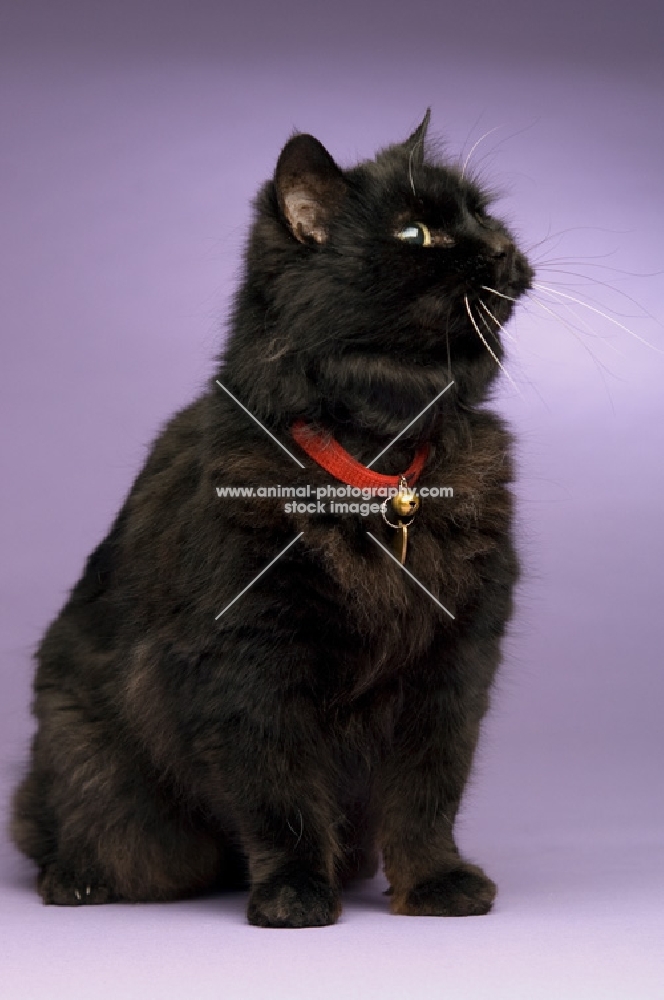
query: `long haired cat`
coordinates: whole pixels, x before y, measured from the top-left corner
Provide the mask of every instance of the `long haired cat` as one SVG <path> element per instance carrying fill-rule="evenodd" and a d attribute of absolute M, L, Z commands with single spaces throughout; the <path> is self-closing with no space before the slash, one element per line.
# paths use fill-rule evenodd
<path fill-rule="evenodd" d="M 38 648 L 34 711 L 38 723 L 29 771 L 14 796 L 14 842 L 39 866 L 38 888 L 44 902 L 65 905 L 174 899 L 225 887 L 248 887 L 248 920 L 255 925 L 296 927 L 329 924 L 339 917 L 341 888 L 352 878 L 373 876 L 382 856 L 393 914 L 482 915 L 492 907 L 496 885 L 457 851 L 454 826 L 499 658 L 518 568 L 512 536 L 510 435 L 499 418 L 483 407 L 503 355 L 499 329 L 532 279 L 532 270 L 503 223 L 489 214 L 487 194 L 460 170 L 424 155 L 429 113 L 410 138 L 345 171 L 313 136 L 297 133 L 282 149 L 273 178 L 259 192 L 226 350 L 206 391 L 164 427 L 108 535 L 89 557 L 84 572 Z M 413 486 L 417 464 L 417 488 L 449 487 L 454 496 L 423 501 L 410 526 L 390 500 L 370 514 L 337 512 L 329 503 L 285 503 L 282 495 L 346 485 L 391 479 Z M 251 497 L 221 497 L 219 487 L 275 486 Z M 396 535 L 407 543 L 399 558 L 391 554 Z"/>

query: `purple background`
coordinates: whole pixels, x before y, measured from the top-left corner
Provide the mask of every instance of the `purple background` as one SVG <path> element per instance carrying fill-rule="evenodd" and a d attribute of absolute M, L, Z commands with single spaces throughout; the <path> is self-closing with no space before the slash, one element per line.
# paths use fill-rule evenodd
<path fill-rule="evenodd" d="M 270 174 L 281 145 L 294 127 L 314 132 L 344 165 L 406 135 L 431 103 L 434 127 L 456 156 L 489 129 L 500 126 L 477 150 L 473 161 L 506 192 L 502 206 L 527 247 L 555 232 L 533 255 L 567 260 L 542 266 L 540 277 L 566 293 L 582 294 L 661 349 L 663 309 L 662 272 L 662 8 L 660 2 L 499 4 L 245 2 L 234 9 L 211 2 L 4 1 L 0 15 L 2 410 L 1 720 L 2 802 L 20 772 L 27 742 L 31 650 L 112 519 L 162 421 L 196 394 L 213 366 L 255 189 Z M 498 402 L 519 433 L 521 538 L 526 571 L 503 671 L 461 824 L 461 845 L 497 879 L 501 890 L 494 915 L 472 920 L 389 917 L 381 880 L 351 892 L 337 927 L 296 932 L 256 930 L 243 924 L 243 896 L 171 905 L 64 910 L 42 906 L 32 888 L 32 868 L 3 841 L 0 845 L 0 943 L 3 990 L 8 998 L 159 997 L 418 997 L 641 1000 L 664 996 L 663 809 L 662 781 L 662 382 L 664 358 L 593 313 L 573 332 L 530 301 L 519 311 L 506 364 L 523 394 L 506 387 Z M 606 284 L 559 272 L 562 266 Z"/>

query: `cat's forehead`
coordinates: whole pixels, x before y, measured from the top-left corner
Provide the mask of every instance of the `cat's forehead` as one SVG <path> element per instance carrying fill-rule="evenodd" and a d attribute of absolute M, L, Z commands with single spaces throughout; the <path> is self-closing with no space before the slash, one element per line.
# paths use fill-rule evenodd
<path fill-rule="evenodd" d="M 421 218 L 460 220 L 467 210 L 473 211 L 485 208 L 491 200 L 490 194 L 484 191 L 470 179 L 463 177 L 457 168 L 443 164 L 424 163 L 416 167 L 409 163 L 407 156 L 390 157 L 387 162 L 378 159 L 361 164 L 351 172 L 362 201 L 366 204 L 371 204 L 377 216 L 388 216 L 398 222 L 415 215 Z"/>
<path fill-rule="evenodd" d="M 486 206 L 492 199 L 491 193 L 483 189 L 472 179 L 463 175 L 460 169 L 451 164 L 430 162 L 414 165 L 411 158 L 399 149 L 382 153 L 373 160 L 365 161 L 349 172 L 363 190 L 366 195 L 382 202 L 387 207 L 407 209 L 414 204 L 444 210 L 453 211 L 463 205 Z"/>

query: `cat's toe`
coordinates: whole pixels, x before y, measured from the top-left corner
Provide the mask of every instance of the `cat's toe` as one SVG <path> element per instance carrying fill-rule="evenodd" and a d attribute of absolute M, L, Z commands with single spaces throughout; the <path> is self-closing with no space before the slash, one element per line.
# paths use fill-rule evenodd
<path fill-rule="evenodd" d="M 496 885 L 479 867 L 468 864 L 462 864 L 458 867 L 421 882 L 405 893 L 394 893 L 391 902 L 391 911 L 396 914 L 405 915 L 440 916 L 459 916 L 482 915 L 490 912 L 496 893 Z"/>
<path fill-rule="evenodd" d="M 113 901 L 112 894 L 106 886 L 99 884 L 88 875 L 70 871 L 56 864 L 43 867 L 38 879 L 38 889 L 44 903 L 63 906 L 76 906 L 107 903 Z"/>
<path fill-rule="evenodd" d="M 341 909 L 337 893 L 330 884 L 319 876 L 290 868 L 278 872 L 267 881 L 253 888 L 250 894 L 247 915 L 250 924 L 265 927 L 285 927 L 296 928 L 328 925 L 336 922 Z"/>

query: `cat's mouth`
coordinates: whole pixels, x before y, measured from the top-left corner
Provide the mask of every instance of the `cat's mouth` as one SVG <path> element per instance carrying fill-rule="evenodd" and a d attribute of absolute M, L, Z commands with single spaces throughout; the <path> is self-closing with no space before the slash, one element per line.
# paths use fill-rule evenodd
<path fill-rule="evenodd" d="M 530 289 L 534 273 L 528 264 L 507 280 L 482 283 L 471 282 L 464 288 L 456 289 L 453 296 L 439 297 L 433 294 L 421 297 L 416 304 L 412 315 L 419 328 L 437 335 L 448 333 L 452 334 L 461 327 L 465 330 L 470 322 L 469 309 L 484 331 L 484 321 L 488 319 L 493 327 L 508 322 L 520 298 Z"/>
<path fill-rule="evenodd" d="M 496 293 L 512 297 L 516 299 L 526 292 L 530 288 L 534 275 L 534 271 L 525 256 L 511 244 L 511 253 L 494 270 L 492 280 L 480 283 L 480 288 L 472 289 L 476 294 L 486 292 L 487 287 L 492 287 Z"/>
<path fill-rule="evenodd" d="M 521 253 L 517 251 L 512 270 L 507 283 L 507 293 L 512 294 L 518 297 L 522 295 L 532 287 L 532 282 L 535 276 L 534 268 L 530 264 L 526 257 Z"/>

